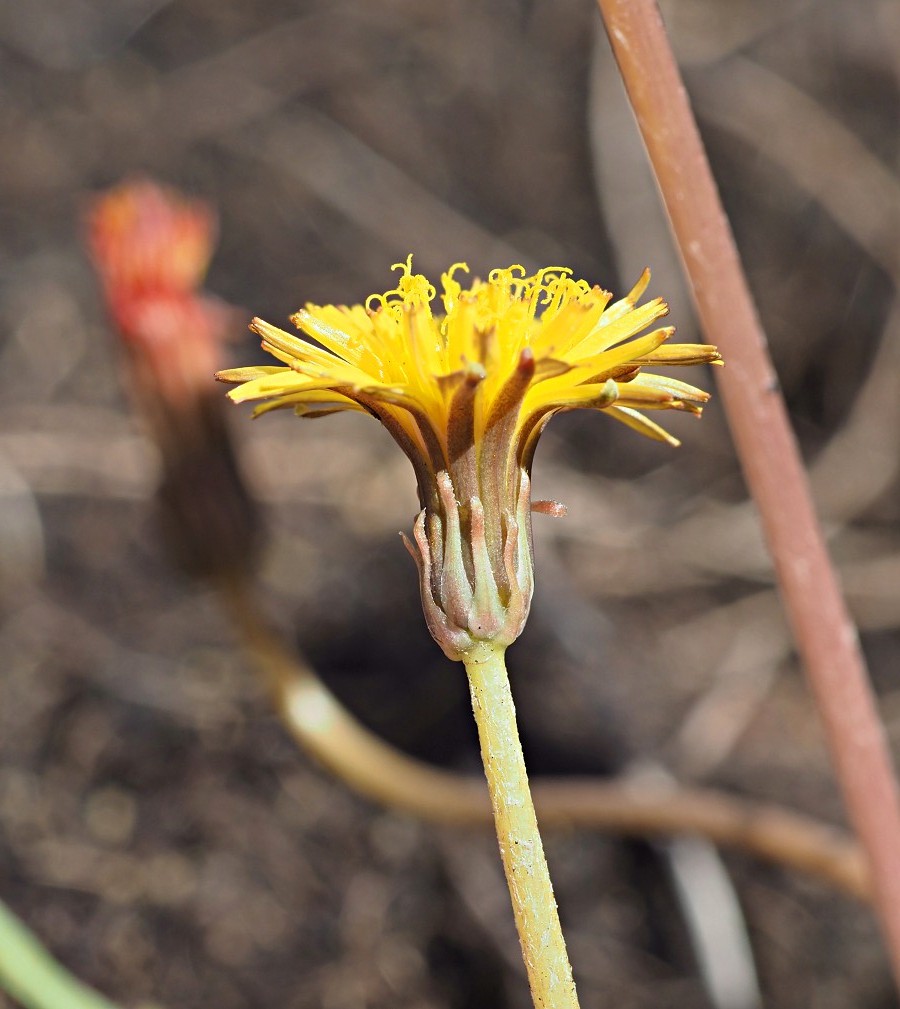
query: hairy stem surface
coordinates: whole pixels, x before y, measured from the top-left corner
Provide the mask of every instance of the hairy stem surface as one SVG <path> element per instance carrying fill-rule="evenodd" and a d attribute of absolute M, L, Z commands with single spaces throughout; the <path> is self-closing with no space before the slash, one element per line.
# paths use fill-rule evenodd
<path fill-rule="evenodd" d="M 469 654 L 465 661 L 502 861 L 512 901 L 514 915 L 533 998 L 536 1009 L 577 1009 L 578 1001 L 530 792 L 504 658 L 504 649 L 485 644 Z"/>

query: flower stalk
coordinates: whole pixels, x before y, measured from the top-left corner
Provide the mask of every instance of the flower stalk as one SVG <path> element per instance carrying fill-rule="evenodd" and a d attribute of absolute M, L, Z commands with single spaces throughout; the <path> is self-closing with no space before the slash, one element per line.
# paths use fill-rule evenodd
<path fill-rule="evenodd" d="M 464 657 L 502 861 L 510 893 L 515 920 L 533 999 L 536 1009 L 577 1009 L 578 1001 L 531 795 L 516 723 L 515 711 L 505 664 L 505 647 L 484 642 Z"/>

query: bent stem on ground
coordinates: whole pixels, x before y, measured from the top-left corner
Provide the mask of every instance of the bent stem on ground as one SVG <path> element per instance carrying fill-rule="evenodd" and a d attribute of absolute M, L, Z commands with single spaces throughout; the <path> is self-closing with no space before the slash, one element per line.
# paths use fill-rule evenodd
<path fill-rule="evenodd" d="M 858 846 L 838 829 L 788 809 L 733 796 L 711 789 L 688 788 L 668 782 L 626 776 L 619 780 L 541 777 L 530 783 L 533 800 L 544 829 L 585 829 L 641 838 L 698 836 L 816 878 L 859 900 L 870 900 L 870 882 Z M 217 584 L 224 609 L 269 692 L 273 705 L 295 743 L 347 785 L 373 801 L 433 823 L 455 826 L 486 826 L 494 822 L 486 791 L 475 777 L 433 766 L 403 753 L 362 725 L 325 685 L 306 659 L 282 640 L 259 611 L 258 592 L 240 580 L 229 578 Z"/>
<path fill-rule="evenodd" d="M 537 1009 L 577 1009 L 578 1001 L 529 787 L 505 662 L 505 647 L 484 642 L 475 647 L 464 659 L 503 866 L 510 892 L 515 920 L 534 1002 Z"/>

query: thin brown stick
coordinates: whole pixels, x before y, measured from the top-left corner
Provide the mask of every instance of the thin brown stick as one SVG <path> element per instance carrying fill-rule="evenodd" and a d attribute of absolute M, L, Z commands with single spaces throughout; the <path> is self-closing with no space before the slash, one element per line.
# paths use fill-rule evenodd
<path fill-rule="evenodd" d="M 533 800 L 542 826 L 549 828 L 587 828 L 640 837 L 697 835 L 815 877 L 862 901 L 869 898 L 869 879 L 857 845 L 841 831 L 802 815 L 767 804 L 752 803 L 707 789 L 689 789 L 643 780 L 610 783 L 594 779 L 543 779 L 532 781 Z M 494 821 L 483 780 L 429 766 L 396 750 L 356 721 L 304 662 L 287 649 L 259 615 L 252 595 L 239 586 L 226 586 L 222 596 L 235 627 L 266 681 L 278 713 L 298 745 L 356 791 L 375 801 L 432 822 L 461 826 L 492 826 Z"/>
<path fill-rule="evenodd" d="M 597 0 L 664 200 L 693 293 L 703 331 L 721 347 L 728 365 L 720 379 L 727 414 L 748 483 L 759 508 L 788 615 L 825 728 L 828 745 L 852 823 L 866 851 L 873 877 L 873 897 L 896 978 L 900 981 L 900 804 L 890 755 L 854 627 L 844 605 L 813 508 L 797 446 L 735 246 L 655 0 Z"/>

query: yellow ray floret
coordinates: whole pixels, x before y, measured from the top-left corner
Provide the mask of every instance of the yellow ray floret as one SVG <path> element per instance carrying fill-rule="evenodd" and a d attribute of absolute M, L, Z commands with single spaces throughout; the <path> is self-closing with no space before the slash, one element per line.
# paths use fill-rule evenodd
<path fill-rule="evenodd" d="M 291 318 L 304 336 L 294 336 L 256 318 L 250 326 L 281 365 L 220 371 L 218 379 L 239 384 L 229 395 L 237 402 L 259 401 L 256 413 L 289 406 L 303 417 L 344 410 L 364 410 L 378 417 L 417 461 L 432 473 L 452 467 L 454 453 L 478 450 L 500 425 L 512 455 L 509 463 L 529 466 L 528 447 L 553 413 L 574 408 L 599 409 L 650 437 L 677 445 L 677 441 L 639 411 L 669 409 L 699 413 L 709 394 L 677 379 L 648 374 L 642 369 L 721 362 L 716 348 L 699 344 L 668 345 L 672 327 L 643 332 L 668 312 L 660 298 L 637 305 L 650 280 L 647 270 L 627 296 L 613 303 L 610 293 L 573 278 L 569 269 L 550 266 L 529 277 L 520 265 L 492 271 L 486 281 L 475 280 L 465 289 L 456 277 L 468 267 L 458 263 L 442 275 L 441 311 L 432 311 L 438 291 L 423 275 L 413 273 L 411 258 L 394 268 L 401 271 L 396 288 L 352 307 L 308 305 Z"/>

